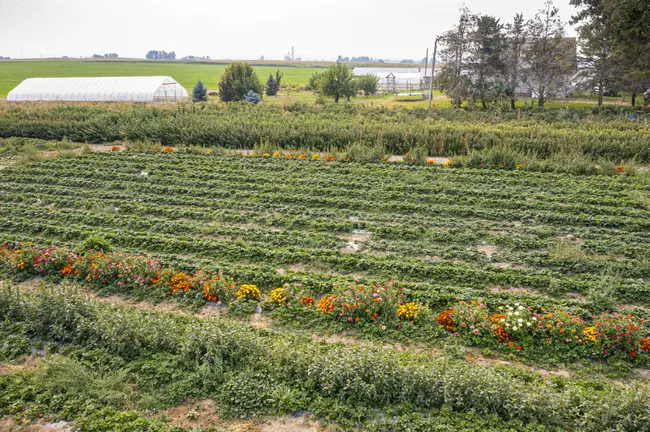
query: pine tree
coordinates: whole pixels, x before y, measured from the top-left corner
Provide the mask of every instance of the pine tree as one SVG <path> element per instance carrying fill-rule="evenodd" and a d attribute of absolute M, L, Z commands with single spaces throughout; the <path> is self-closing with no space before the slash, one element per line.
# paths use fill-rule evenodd
<path fill-rule="evenodd" d="M 273 74 L 270 74 L 266 84 L 266 95 L 269 96 L 275 96 L 277 93 L 277 83 L 273 76 Z"/>
<path fill-rule="evenodd" d="M 193 102 L 202 102 L 207 100 L 208 94 L 207 89 L 199 79 L 193 88 L 192 94 L 192 98 Z"/>
<path fill-rule="evenodd" d="M 605 83 L 611 86 L 614 76 L 613 59 L 614 37 L 612 21 L 612 2 L 605 0 L 571 0 L 571 4 L 582 8 L 572 19 L 571 24 L 579 24 L 578 31 L 581 42 L 581 54 L 579 60 L 582 76 L 586 78 L 589 88 L 598 87 L 598 107 L 602 106 Z"/>
<path fill-rule="evenodd" d="M 283 77 L 283 74 L 278 70 L 276 71 L 275 80 L 275 86 L 276 94 L 279 92 L 281 84 L 281 81 Z"/>
<path fill-rule="evenodd" d="M 437 85 L 446 92 L 447 96 L 453 101 L 453 105 L 460 109 L 463 100 L 469 98 L 470 94 L 470 81 L 465 73 L 468 69 L 467 65 L 468 57 L 468 51 L 470 44 L 470 35 L 472 23 L 470 12 L 468 8 L 465 7 L 461 9 L 461 15 L 458 23 L 453 30 L 446 32 L 441 39 L 443 46 L 441 53 L 444 65 L 436 76 Z"/>
<path fill-rule="evenodd" d="M 497 18 L 485 15 L 472 16 L 473 27 L 470 36 L 468 70 L 471 81 L 473 98 L 481 102 L 483 109 L 487 108 L 489 103 L 495 102 L 503 91 L 502 81 L 504 72 L 503 56 L 505 45 L 505 37 L 503 33 L 503 26 Z"/>
<path fill-rule="evenodd" d="M 223 77 L 219 84 L 219 95 L 222 102 L 230 102 L 236 100 L 237 95 L 234 83 L 232 77 L 228 75 Z"/>

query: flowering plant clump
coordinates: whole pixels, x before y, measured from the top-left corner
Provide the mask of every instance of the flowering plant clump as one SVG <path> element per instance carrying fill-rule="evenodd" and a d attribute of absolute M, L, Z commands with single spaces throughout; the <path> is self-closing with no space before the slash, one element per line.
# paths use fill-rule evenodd
<path fill-rule="evenodd" d="M 326 156 L 326 160 L 327 162 L 331 162 L 336 160 L 336 157 L 330 154 L 327 154 Z"/>
<path fill-rule="evenodd" d="M 336 296 L 329 294 L 325 294 L 319 301 L 317 308 L 326 314 L 330 314 L 333 310 L 334 306 L 332 302 L 337 300 Z"/>
<path fill-rule="evenodd" d="M 224 276 L 222 270 L 218 274 L 208 273 L 206 278 L 201 278 L 202 273 L 194 277 L 201 280 L 200 285 L 202 288 L 206 301 L 221 303 L 227 303 L 235 299 L 235 284 L 228 281 Z"/>
<path fill-rule="evenodd" d="M 454 332 L 454 322 L 453 320 L 454 308 L 449 308 L 451 309 L 446 309 L 441 312 L 438 316 L 436 320 L 440 326 L 451 332 Z"/>
<path fill-rule="evenodd" d="M 414 321 L 417 317 L 419 313 L 419 308 L 417 304 L 413 302 L 401 304 L 398 307 L 397 314 L 400 321 Z"/>
<path fill-rule="evenodd" d="M 116 152 L 120 151 L 120 147 L 118 146 L 112 146 L 111 149 L 112 152 Z"/>
<path fill-rule="evenodd" d="M 252 284 L 242 284 L 239 288 L 236 293 L 236 298 L 238 299 L 259 300 L 261 295 L 260 291 L 256 285 Z"/>
<path fill-rule="evenodd" d="M 291 159 L 295 156 L 291 153 L 287 153 L 286 155 L 285 153 L 285 158 L 290 159 Z"/>
<path fill-rule="evenodd" d="M 264 154 L 263 152 L 263 157 L 269 157 L 271 156 L 270 153 L 266 152 Z"/>
<path fill-rule="evenodd" d="M 480 300 L 470 302 L 458 301 L 454 308 L 443 311 L 438 317 L 438 323 L 457 337 L 464 337 L 478 345 L 504 344 L 518 351 L 534 349 L 545 350 L 552 346 L 554 352 L 570 353 L 591 358 L 607 358 L 614 355 L 636 360 L 640 354 L 650 354 L 650 340 L 647 336 L 647 328 L 643 326 L 645 320 L 612 312 L 604 312 L 586 319 L 561 309 L 551 310 L 544 308 L 540 311 L 535 310 L 529 306 L 517 303 L 510 305 L 499 306 L 497 313 L 489 314 Z"/>
<path fill-rule="evenodd" d="M 162 151 L 164 153 L 170 153 L 174 152 L 174 149 L 172 147 L 166 146 L 168 147 L 164 147 Z"/>
<path fill-rule="evenodd" d="M 320 154 L 313 154 L 311 157 L 312 160 L 320 160 L 321 158 Z"/>
<path fill-rule="evenodd" d="M 384 285 L 377 284 L 368 286 L 362 285 L 341 287 L 339 292 L 336 298 L 332 300 L 332 306 L 331 310 L 334 315 L 349 323 L 368 322 L 374 322 L 378 320 L 383 316 L 395 316 L 396 312 L 396 300 L 390 291 L 388 284 Z"/>
<path fill-rule="evenodd" d="M 435 160 L 433 159 L 427 159 L 425 162 L 426 165 L 435 165 Z"/>
<path fill-rule="evenodd" d="M 182 292 L 188 292 L 192 287 L 193 280 L 190 276 L 186 274 L 181 272 L 182 273 L 177 273 L 172 276 L 169 284 L 172 295 Z"/>
<path fill-rule="evenodd" d="M 308 157 L 304 154 L 301 154 L 297 157 L 299 158 L 297 159 L 304 160 Z"/>
<path fill-rule="evenodd" d="M 622 165 L 617 165 L 615 168 L 615 172 L 618 173 L 623 173 L 625 171 L 625 167 Z"/>
<path fill-rule="evenodd" d="M 282 288 L 277 288 L 273 290 L 269 293 L 270 302 L 273 303 L 278 306 L 282 306 L 287 300 L 287 298 L 285 295 L 285 290 Z"/>
<path fill-rule="evenodd" d="M 304 296 L 299 299 L 299 304 L 300 304 L 309 308 L 312 308 L 315 302 L 314 298 L 309 296 Z"/>
<path fill-rule="evenodd" d="M 452 160 L 448 160 L 445 162 L 445 166 L 449 167 L 453 166 L 453 162 Z"/>
<path fill-rule="evenodd" d="M 278 152 L 274 152 L 273 155 L 273 157 L 278 158 L 282 155 Z"/>

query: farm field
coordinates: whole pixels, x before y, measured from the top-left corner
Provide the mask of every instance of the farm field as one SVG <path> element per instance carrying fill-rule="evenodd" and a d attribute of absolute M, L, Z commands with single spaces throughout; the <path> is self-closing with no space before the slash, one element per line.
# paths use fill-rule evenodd
<path fill-rule="evenodd" d="M 441 423 L 456 430 L 648 430 L 647 368 L 650 364 L 648 329 L 650 294 L 650 183 L 644 173 L 589 176 L 450 166 L 327 161 L 325 155 L 230 156 L 181 147 L 166 153 L 151 150 L 71 153 L 0 169 L 0 238 L 5 245 L 0 265 L 7 277 L 17 282 L 37 276 L 48 279 L 48 288 L 14 288 L 8 280 L 0 290 L 1 334 L 14 334 L 5 357 L 28 346 L 47 346 L 63 355 L 45 362 L 45 375 L 0 375 L 0 388 L 20 402 L 12 408 L 18 413 L 31 396 L 19 391 L 23 381 L 56 395 L 56 380 L 70 379 L 70 374 L 91 374 L 92 379 L 66 396 L 70 409 L 66 417 L 86 426 L 129 408 L 128 421 L 145 423 L 153 430 L 180 430 L 165 417 L 145 415 L 146 410 L 183 406 L 198 418 L 216 410 L 221 427 L 237 427 L 227 418 L 307 411 L 333 429 L 411 430 L 413 422 L 428 430 Z M 115 392 L 107 407 L 92 416 L 79 403 L 77 397 L 106 398 L 101 380 L 111 380 Z M 567 405 L 579 400 L 595 407 L 614 399 L 616 410 L 578 413 Z M 177 304 L 177 308 L 110 304 L 125 298 Z M 55 403 L 38 401 L 41 413 L 59 412 Z M 131 381 L 138 382 L 128 404 L 121 396 Z M 173 379 L 163 372 L 172 366 L 183 371 Z M 114 252 L 88 251 L 109 242 Z M 203 399 L 216 400 L 217 408 L 204 408 Z M 504 398 L 521 408 L 504 409 Z M 228 305 L 204 307 L 208 300 Z"/>
<path fill-rule="evenodd" d="M 645 112 L 614 109 L 595 114 L 581 109 L 507 112 L 426 111 L 355 106 L 309 106 L 298 103 L 284 107 L 235 105 L 7 104 L 0 106 L 0 417 L 0 430 L 29 421 L 93 431 L 404 431 L 650 431 L 650 137 Z"/>
<path fill-rule="evenodd" d="M 217 84 L 227 64 L 208 64 L 200 63 L 127 61 L 105 62 L 69 60 L 45 60 L 43 61 L 0 61 L 0 98 L 5 98 L 9 91 L 26 78 L 35 77 L 84 77 L 107 76 L 171 76 L 190 92 L 197 80 L 202 80 L 208 89 L 213 90 L 218 88 Z M 311 74 L 323 68 L 291 66 L 276 66 L 255 66 L 259 79 L 265 81 L 269 74 L 274 73 L 279 70 L 283 73 L 285 82 L 306 84 Z"/>
<path fill-rule="evenodd" d="M 190 92 L 197 81 L 201 79 L 210 91 L 218 90 L 218 82 L 229 61 L 181 62 L 150 61 L 133 59 L 102 61 L 68 59 L 66 60 L 38 60 L 0 61 L 0 100 L 6 97 L 9 91 L 25 79 L 33 77 L 83 77 L 106 76 L 171 76 Z M 279 70 L 284 74 L 284 84 L 306 84 L 314 72 L 321 71 L 332 63 L 325 62 L 250 61 L 259 77 L 264 83 L 269 75 Z M 394 95 L 380 95 L 371 97 L 359 97 L 352 99 L 352 103 L 365 103 L 390 107 L 399 106 L 411 108 L 426 108 L 428 101 L 420 101 Z M 277 96 L 265 97 L 266 103 L 285 105 L 300 101 L 313 104 L 317 98 L 312 92 L 281 91 Z M 591 108 L 596 102 L 579 98 L 575 100 L 550 102 L 548 108 L 576 107 Z M 445 108 L 450 106 L 449 100 L 436 90 L 433 102 L 436 107 Z M 605 104 L 617 105 L 626 103 L 622 98 L 606 98 Z M 407 65 L 391 64 L 386 67 L 424 67 L 424 65 Z M 531 102 L 522 99 L 517 103 L 522 107 Z M 368 64 L 360 63 L 359 66 L 377 66 L 377 64 Z M 211 96 L 209 100 L 218 100 L 218 97 Z"/>

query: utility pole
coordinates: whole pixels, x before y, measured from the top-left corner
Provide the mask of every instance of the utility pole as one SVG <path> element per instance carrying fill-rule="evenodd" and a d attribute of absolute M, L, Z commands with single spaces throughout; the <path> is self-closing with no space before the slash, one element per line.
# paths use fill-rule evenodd
<path fill-rule="evenodd" d="M 428 54 L 429 50 L 427 47 L 426 51 L 425 60 L 425 69 L 424 73 L 425 81 L 427 76 L 428 60 Z"/>
<path fill-rule="evenodd" d="M 437 48 L 438 42 L 441 36 L 436 36 L 435 42 L 434 45 L 434 49 L 432 63 L 432 67 L 430 85 L 429 94 L 428 109 L 430 110 L 432 107 L 433 85 L 435 70 L 437 52 Z"/>

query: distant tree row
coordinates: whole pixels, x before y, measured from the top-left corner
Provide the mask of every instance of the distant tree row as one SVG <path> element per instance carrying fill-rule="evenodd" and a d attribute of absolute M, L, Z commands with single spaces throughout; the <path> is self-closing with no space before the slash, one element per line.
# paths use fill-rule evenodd
<path fill-rule="evenodd" d="M 173 51 L 170 52 L 154 50 L 150 50 L 146 55 L 147 60 L 148 59 L 161 60 L 176 60 L 176 53 Z"/>
<path fill-rule="evenodd" d="M 578 51 L 576 38 L 567 38 L 564 24 L 551 0 L 547 0 L 543 8 L 538 11 L 532 19 L 527 20 L 520 14 L 516 15 L 511 23 L 503 24 L 497 18 L 487 15 L 474 15 L 465 7 L 453 29 L 442 35 L 440 57 L 444 65 L 435 79 L 437 87 L 445 92 L 457 108 L 466 100 L 470 105 L 480 104 L 484 108 L 505 98 L 514 109 L 517 95 L 526 91 L 535 96 L 539 107 L 543 107 L 548 99 L 571 90 L 573 81 L 579 80 L 581 89 L 598 88 L 600 106 L 606 86 L 631 92 L 633 106 L 637 95 L 650 88 L 650 3 L 631 0 L 571 0 L 571 4 L 578 7 L 579 11 L 572 19 L 572 24 L 577 24 L 581 43 Z"/>
<path fill-rule="evenodd" d="M 92 58 L 96 59 L 99 58 L 117 58 L 119 57 L 117 53 L 107 53 L 102 55 L 98 54 L 94 54 L 93 53 Z"/>
<path fill-rule="evenodd" d="M 337 59 L 337 63 L 346 63 L 350 62 L 367 63 L 371 62 L 384 63 L 384 60 L 380 59 L 374 59 L 370 57 L 366 56 L 354 57 L 344 57 L 340 55 L 339 55 Z"/>
<path fill-rule="evenodd" d="M 10 57 L 6 57 L 0 56 L 0 60 L 8 60 L 12 59 Z"/>
<path fill-rule="evenodd" d="M 191 56 L 186 56 L 181 58 L 180 60 L 186 61 L 201 60 L 210 60 L 210 56 L 197 56 L 189 55 Z"/>

